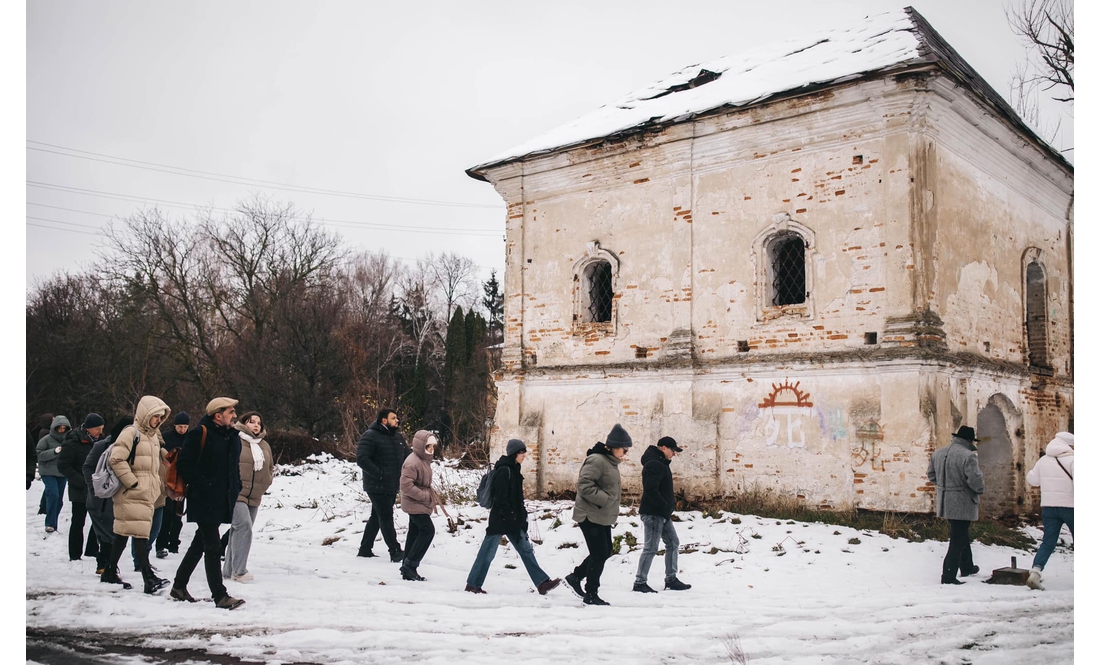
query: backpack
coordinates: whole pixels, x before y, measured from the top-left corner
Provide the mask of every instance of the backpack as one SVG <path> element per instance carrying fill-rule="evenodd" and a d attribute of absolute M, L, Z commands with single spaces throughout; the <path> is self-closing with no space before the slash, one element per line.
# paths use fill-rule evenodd
<path fill-rule="evenodd" d="M 178 466 L 178 458 L 183 446 L 181 446 L 169 451 L 166 455 L 166 464 L 165 483 L 167 496 L 176 502 L 182 500 L 187 496 L 188 486 L 179 471 Z M 199 425 L 202 429 L 200 443 L 200 457 L 205 445 L 207 431 L 205 426 Z"/>
<path fill-rule="evenodd" d="M 477 491 L 477 502 L 481 507 L 491 509 L 493 505 L 492 488 L 495 473 L 498 469 L 494 466 L 482 476 Z M 509 469 L 505 468 L 505 473 L 509 473 Z"/>
<path fill-rule="evenodd" d="M 113 497 L 121 487 L 121 482 L 110 464 L 110 456 L 117 441 L 107 446 L 97 461 L 95 469 L 92 475 L 92 487 L 95 497 L 102 499 L 108 499 Z M 136 449 L 140 439 L 140 435 L 136 433 L 127 462 L 132 465 L 135 459 Z"/>

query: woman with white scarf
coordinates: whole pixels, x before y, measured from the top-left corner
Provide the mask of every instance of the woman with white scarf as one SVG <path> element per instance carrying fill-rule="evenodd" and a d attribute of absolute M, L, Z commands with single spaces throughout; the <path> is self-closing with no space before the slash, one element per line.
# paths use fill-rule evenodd
<path fill-rule="evenodd" d="M 252 541 L 252 532 L 262 497 L 271 485 L 273 478 L 273 460 L 270 446 L 265 440 L 267 434 L 260 414 L 254 411 L 243 414 L 234 426 L 240 433 L 241 448 L 240 461 L 240 475 L 242 487 L 233 511 L 231 527 L 227 534 L 228 540 L 225 552 L 222 576 L 238 582 L 248 582 L 254 578 L 246 568 Z"/>

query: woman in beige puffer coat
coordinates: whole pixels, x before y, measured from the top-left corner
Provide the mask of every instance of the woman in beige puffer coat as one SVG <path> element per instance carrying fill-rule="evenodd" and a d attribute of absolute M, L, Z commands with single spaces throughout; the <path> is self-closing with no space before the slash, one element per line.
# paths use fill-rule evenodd
<path fill-rule="evenodd" d="M 111 558 L 101 578 L 102 582 L 120 584 L 129 588 L 119 577 L 117 565 L 125 549 L 127 538 L 134 537 L 136 548 L 135 556 L 143 577 L 145 593 L 151 594 L 169 583 L 166 579 L 156 577 L 149 563 L 148 554 L 148 542 L 156 503 L 164 490 L 162 438 L 158 429 L 170 413 L 169 407 L 159 398 L 147 395 L 140 399 L 135 412 L 134 424 L 123 429 L 110 451 L 109 463 L 119 479 L 121 487 L 113 497 L 114 523 L 114 539 Z"/>

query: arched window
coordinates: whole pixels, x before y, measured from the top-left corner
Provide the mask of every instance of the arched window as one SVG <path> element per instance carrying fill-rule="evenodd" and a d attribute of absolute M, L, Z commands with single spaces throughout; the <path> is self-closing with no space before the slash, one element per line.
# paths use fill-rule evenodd
<path fill-rule="evenodd" d="M 1047 317 L 1045 272 L 1042 265 L 1036 261 L 1032 261 L 1026 265 L 1025 281 L 1026 285 L 1025 306 L 1025 324 L 1029 366 L 1045 368 L 1049 367 L 1047 339 Z"/>
<path fill-rule="evenodd" d="M 605 260 L 597 260 L 590 263 L 584 268 L 583 275 L 584 316 L 583 323 L 597 323 L 610 322 L 612 317 L 612 308 L 614 295 L 611 264 Z"/>
<path fill-rule="evenodd" d="M 775 306 L 784 306 L 804 303 L 807 295 L 806 278 L 805 241 L 797 232 L 788 231 L 775 235 L 767 244 L 768 275 L 771 286 L 771 294 L 770 305 Z"/>

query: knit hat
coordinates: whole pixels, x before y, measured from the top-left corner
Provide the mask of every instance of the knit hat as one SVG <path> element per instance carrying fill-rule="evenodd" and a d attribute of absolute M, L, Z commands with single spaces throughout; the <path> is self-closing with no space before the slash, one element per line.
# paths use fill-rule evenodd
<path fill-rule="evenodd" d="M 238 400 L 226 397 L 218 397 L 211 400 L 206 407 L 206 415 L 212 416 L 217 412 L 223 409 L 234 406 L 238 404 Z"/>
<path fill-rule="evenodd" d="M 190 425 L 190 417 L 188 413 L 184 411 L 179 412 L 174 419 L 174 425 Z"/>
<path fill-rule="evenodd" d="M 83 423 L 83 428 L 88 429 L 103 426 L 105 425 L 105 420 L 99 414 L 93 413 L 89 413 L 86 417 Z"/>
<path fill-rule="evenodd" d="M 659 439 L 657 443 L 657 447 L 666 447 L 671 449 L 676 452 L 682 452 L 683 449 L 679 447 L 675 439 L 671 437 L 666 436 Z"/>
<path fill-rule="evenodd" d="M 512 457 L 516 456 L 520 453 L 526 453 L 527 449 L 524 443 L 518 439 L 511 439 L 507 442 L 506 449 L 506 455 Z"/>
<path fill-rule="evenodd" d="M 609 449 L 614 448 L 630 448 L 632 445 L 632 440 L 630 436 L 620 424 L 616 424 L 608 435 L 605 442 L 605 447 Z"/>

